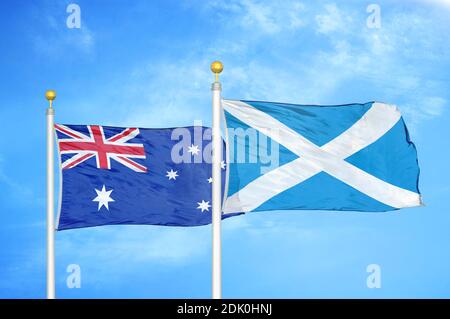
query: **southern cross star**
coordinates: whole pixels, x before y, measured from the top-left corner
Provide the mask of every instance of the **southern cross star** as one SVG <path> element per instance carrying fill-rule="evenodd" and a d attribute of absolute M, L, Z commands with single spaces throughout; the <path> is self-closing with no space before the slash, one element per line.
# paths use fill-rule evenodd
<path fill-rule="evenodd" d="M 106 191 L 105 186 L 104 184 L 101 191 L 96 189 L 95 190 L 97 194 L 97 197 L 93 199 L 94 202 L 98 202 L 98 212 L 104 205 L 108 211 L 109 209 L 109 205 L 108 207 L 109 202 L 114 202 L 114 198 L 113 200 L 110 196 L 113 189 Z"/>
<path fill-rule="evenodd" d="M 203 199 L 202 202 L 199 202 L 197 203 L 198 205 L 197 209 L 201 209 L 201 212 L 208 211 L 211 206 L 209 203 L 209 201 L 205 201 Z"/>
<path fill-rule="evenodd" d="M 198 155 L 200 150 L 199 151 L 199 147 L 196 145 L 192 144 L 192 145 L 188 147 L 188 152 L 192 154 L 193 155 Z"/>
<path fill-rule="evenodd" d="M 174 179 L 172 180 L 176 180 L 176 177 L 180 176 L 177 173 L 177 171 L 173 171 L 173 169 L 169 170 L 171 171 L 167 171 L 166 178 L 167 176 L 169 180 Z"/>

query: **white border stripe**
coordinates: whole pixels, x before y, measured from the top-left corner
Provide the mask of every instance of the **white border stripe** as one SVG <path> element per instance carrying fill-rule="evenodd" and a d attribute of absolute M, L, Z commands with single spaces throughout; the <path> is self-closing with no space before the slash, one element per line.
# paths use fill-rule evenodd
<path fill-rule="evenodd" d="M 55 124 L 54 128 L 61 133 L 67 136 L 71 136 L 73 139 L 74 135 L 76 138 L 81 140 L 86 139 L 90 140 L 89 139 L 91 138 L 82 133 L 74 130 L 64 125 L 59 124 Z M 61 128 L 67 131 L 68 133 L 67 133 L 60 129 Z M 59 141 L 63 140 L 65 139 L 62 139 Z M 72 134 L 73 136 L 69 135 Z M 68 134 L 69 132 L 71 134 Z"/>
<path fill-rule="evenodd" d="M 67 166 L 69 166 L 74 162 L 86 155 L 90 155 L 91 156 L 87 157 L 82 161 L 78 163 L 77 164 L 77 165 L 96 155 L 94 153 L 87 151 L 83 152 L 78 152 L 77 155 L 75 155 L 68 159 L 62 163 L 62 167 L 63 169 L 67 169 Z M 59 154 L 59 156 L 60 158 L 62 154 L 66 154 L 63 152 Z"/>
<path fill-rule="evenodd" d="M 111 143 L 117 144 L 124 143 L 131 139 L 135 138 L 140 132 L 138 128 L 129 128 L 131 129 L 127 134 L 113 142 Z M 106 141 L 110 142 L 110 141 L 118 136 L 122 135 L 127 129 L 125 129 L 125 130 L 107 139 Z M 142 144 L 132 144 L 135 145 L 141 145 L 142 147 Z"/>

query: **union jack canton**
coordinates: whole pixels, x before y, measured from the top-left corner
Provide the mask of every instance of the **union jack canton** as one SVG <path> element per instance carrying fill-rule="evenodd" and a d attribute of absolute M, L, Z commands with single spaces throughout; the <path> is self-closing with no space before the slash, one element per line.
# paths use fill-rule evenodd
<path fill-rule="evenodd" d="M 131 159 L 136 158 L 145 159 L 145 155 L 144 146 L 139 143 L 129 143 L 128 141 L 136 137 L 139 133 L 139 128 L 127 128 L 109 138 L 105 138 L 103 127 L 98 125 L 88 125 L 89 136 L 83 133 L 75 130 L 65 125 L 60 125 L 56 124 L 55 129 L 59 132 L 67 136 L 69 138 L 60 139 L 58 143 L 60 154 L 76 154 L 62 163 L 62 169 L 69 169 L 74 167 L 93 157 L 96 159 L 97 168 L 106 169 L 111 169 L 111 159 L 112 159 L 129 168 L 137 172 L 147 172 L 147 168 Z"/>

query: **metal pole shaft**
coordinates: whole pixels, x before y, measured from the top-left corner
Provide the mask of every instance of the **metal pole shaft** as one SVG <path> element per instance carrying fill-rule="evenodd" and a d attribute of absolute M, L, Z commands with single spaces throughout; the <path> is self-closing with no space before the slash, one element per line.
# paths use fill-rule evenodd
<path fill-rule="evenodd" d="M 213 116 L 212 131 L 213 146 L 212 167 L 212 299 L 222 299 L 221 271 L 221 219 L 222 215 L 221 176 L 222 143 L 220 124 L 221 112 L 221 83 L 217 81 L 212 84 L 212 112 Z"/>
<path fill-rule="evenodd" d="M 47 123 L 47 299 L 55 299 L 55 268 L 54 245 L 54 235 L 55 231 L 54 222 L 54 109 L 50 107 L 46 111 Z"/>

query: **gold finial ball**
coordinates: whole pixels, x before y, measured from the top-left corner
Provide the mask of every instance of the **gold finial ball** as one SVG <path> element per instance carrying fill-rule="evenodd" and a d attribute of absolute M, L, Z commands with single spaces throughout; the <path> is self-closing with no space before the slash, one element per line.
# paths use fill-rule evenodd
<path fill-rule="evenodd" d="M 52 90 L 47 90 L 45 94 L 46 99 L 50 101 L 53 101 L 56 97 L 56 91 Z"/>
<path fill-rule="evenodd" d="M 223 70 L 223 64 L 219 61 L 214 61 L 213 63 L 212 61 L 211 67 L 211 71 L 216 74 L 218 74 L 222 72 Z"/>

